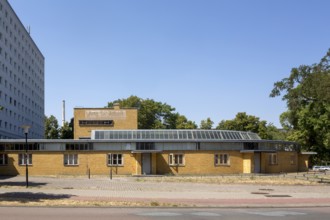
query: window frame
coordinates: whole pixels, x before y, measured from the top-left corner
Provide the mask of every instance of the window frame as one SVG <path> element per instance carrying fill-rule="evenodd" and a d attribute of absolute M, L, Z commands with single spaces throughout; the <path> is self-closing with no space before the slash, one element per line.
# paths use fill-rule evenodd
<path fill-rule="evenodd" d="M 26 165 L 26 161 L 28 166 L 32 166 L 33 164 L 33 158 L 32 153 L 20 153 L 18 157 L 18 165 L 20 166 L 24 166 Z M 27 155 L 27 159 L 26 157 Z"/>
<path fill-rule="evenodd" d="M 276 153 L 269 153 L 268 156 L 268 164 L 272 166 L 274 165 L 278 165 L 278 154 Z"/>
<path fill-rule="evenodd" d="M 215 166 L 230 166 L 230 155 L 227 153 L 217 153 L 215 154 L 214 155 L 214 162 Z"/>
<path fill-rule="evenodd" d="M 120 153 L 111 153 L 107 154 L 107 166 L 116 166 L 114 167 L 124 166 L 124 154 Z M 118 157 L 119 155 L 120 157 L 120 158 Z M 120 160 L 120 164 L 119 162 Z"/>
<path fill-rule="evenodd" d="M 64 166 L 79 166 L 79 158 L 78 154 L 70 153 L 68 154 L 64 154 L 63 157 L 63 162 Z"/>
<path fill-rule="evenodd" d="M 0 166 L 7 166 L 8 164 L 8 154 L 0 154 Z"/>
<path fill-rule="evenodd" d="M 170 154 L 169 155 L 168 162 L 169 166 L 185 166 L 185 154 L 183 153 L 172 153 Z"/>

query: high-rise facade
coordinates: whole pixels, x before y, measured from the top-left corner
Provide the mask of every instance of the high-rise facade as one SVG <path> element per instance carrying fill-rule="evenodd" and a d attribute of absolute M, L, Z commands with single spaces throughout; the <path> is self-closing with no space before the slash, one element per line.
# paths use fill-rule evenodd
<path fill-rule="evenodd" d="M 44 57 L 16 14 L 7 0 L 0 0 L 0 139 L 9 139 L 24 138 L 24 133 L 21 125 L 27 125 L 31 126 L 29 133 L 29 138 L 44 138 Z"/>

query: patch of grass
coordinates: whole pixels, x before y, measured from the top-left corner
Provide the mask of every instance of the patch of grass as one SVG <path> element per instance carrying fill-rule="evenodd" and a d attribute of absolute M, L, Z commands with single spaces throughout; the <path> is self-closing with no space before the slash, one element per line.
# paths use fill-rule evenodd
<path fill-rule="evenodd" d="M 121 201 L 85 201 L 69 199 L 50 200 L 44 199 L 37 201 L 33 201 L 26 199 L 21 199 L 19 200 L 15 199 L 11 199 L 13 200 L 1 201 L 0 202 L 0 206 L 29 206 L 33 207 L 37 206 L 42 207 L 78 207 L 130 207 L 179 207 L 184 206 L 184 205 L 173 203 L 160 203 L 156 201 L 151 202 Z"/>
<path fill-rule="evenodd" d="M 150 206 L 155 207 L 160 206 L 160 204 L 156 201 L 152 201 L 150 204 Z"/>
<path fill-rule="evenodd" d="M 308 180 L 291 178 L 288 176 L 284 177 L 280 175 L 269 176 L 247 175 L 229 175 L 227 176 L 223 175 L 221 176 L 197 176 L 199 177 L 193 176 L 172 176 L 154 177 L 156 178 L 151 177 L 145 180 L 145 182 L 174 182 L 178 183 L 182 182 L 193 183 L 198 183 L 219 184 L 249 184 L 272 185 L 316 185 L 317 183 Z"/>

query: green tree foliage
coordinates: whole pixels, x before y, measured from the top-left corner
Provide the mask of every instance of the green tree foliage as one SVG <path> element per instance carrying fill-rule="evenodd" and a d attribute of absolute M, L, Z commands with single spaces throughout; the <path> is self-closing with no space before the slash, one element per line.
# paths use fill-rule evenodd
<path fill-rule="evenodd" d="M 212 129 L 212 127 L 214 123 L 209 117 L 205 120 L 202 120 L 200 124 L 200 129 Z"/>
<path fill-rule="evenodd" d="M 70 121 L 70 123 L 66 122 L 64 124 L 59 130 L 59 135 L 61 139 L 73 139 L 73 117 Z"/>
<path fill-rule="evenodd" d="M 327 53 L 318 64 L 309 65 L 302 65 L 297 68 L 293 68 L 289 77 L 275 83 L 270 95 L 272 98 L 283 94 L 283 98 L 287 103 L 288 110 L 279 117 L 283 128 L 289 132 L 288 139 L 299 142 L 306 151 L 316 151 L 318 154 L 318 160 L 330 160 L 330 48 Z"/>
<path fill-rule="evenodd" d="M 176 129 L 196 129 L 197 127 L 196 123 L 187 119 L 184 115 L 181 115 L 177 113 L 176 123 L 175 125 Z"/>
<path fill-rule="evenodd" d="M 59 127 L 58 122 L 55 116 L 51 115 L 50 117 L 45 116 L 45 138 L 48 139 L 58 139 L 59 137 Z"/>
<path fill-rule="evenodd" d="M 114 103 L 119 103 L 121 107 L 130 108 L 134 107 L 139 109 L 138 118 L 138 129 L 175 129 L 194 128 L 194 122 L 189 121 L 183 116 L 173 111 L 176 109 L 165 103 L 155 101 L 152 99 L 143 99 L 136 96 L 131 96 L 125 99 L 119 99 L 108 103 L 108 107 L 113 107 Z"/>
<path fill-rule="evenodd" d="M 285 135 L 284 133 L 280 131 L 273 125 L 271 123 L 269 126 L 265 120 L 261 120 L 257 117 L 256 116 L 248 115 L 244 112 L 238 112 L 233 120 L 222 120 L 215 129 L 226 130 L 248 131 L 256 133 L 263 139 L 284 139 Z"/>

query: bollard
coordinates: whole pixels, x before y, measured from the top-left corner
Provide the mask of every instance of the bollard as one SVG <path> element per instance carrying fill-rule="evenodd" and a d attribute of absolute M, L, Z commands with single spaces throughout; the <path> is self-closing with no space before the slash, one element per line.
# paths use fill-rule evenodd
<path fill-rule="evenodd" d="M 112 180 L 112 168 L 111 166 L 110 173 L 110 180 Z"/>
<path fill-rule="evenodd" d="M 88 179 L 90 179 L 90 167 L 88 170 Z"/>

